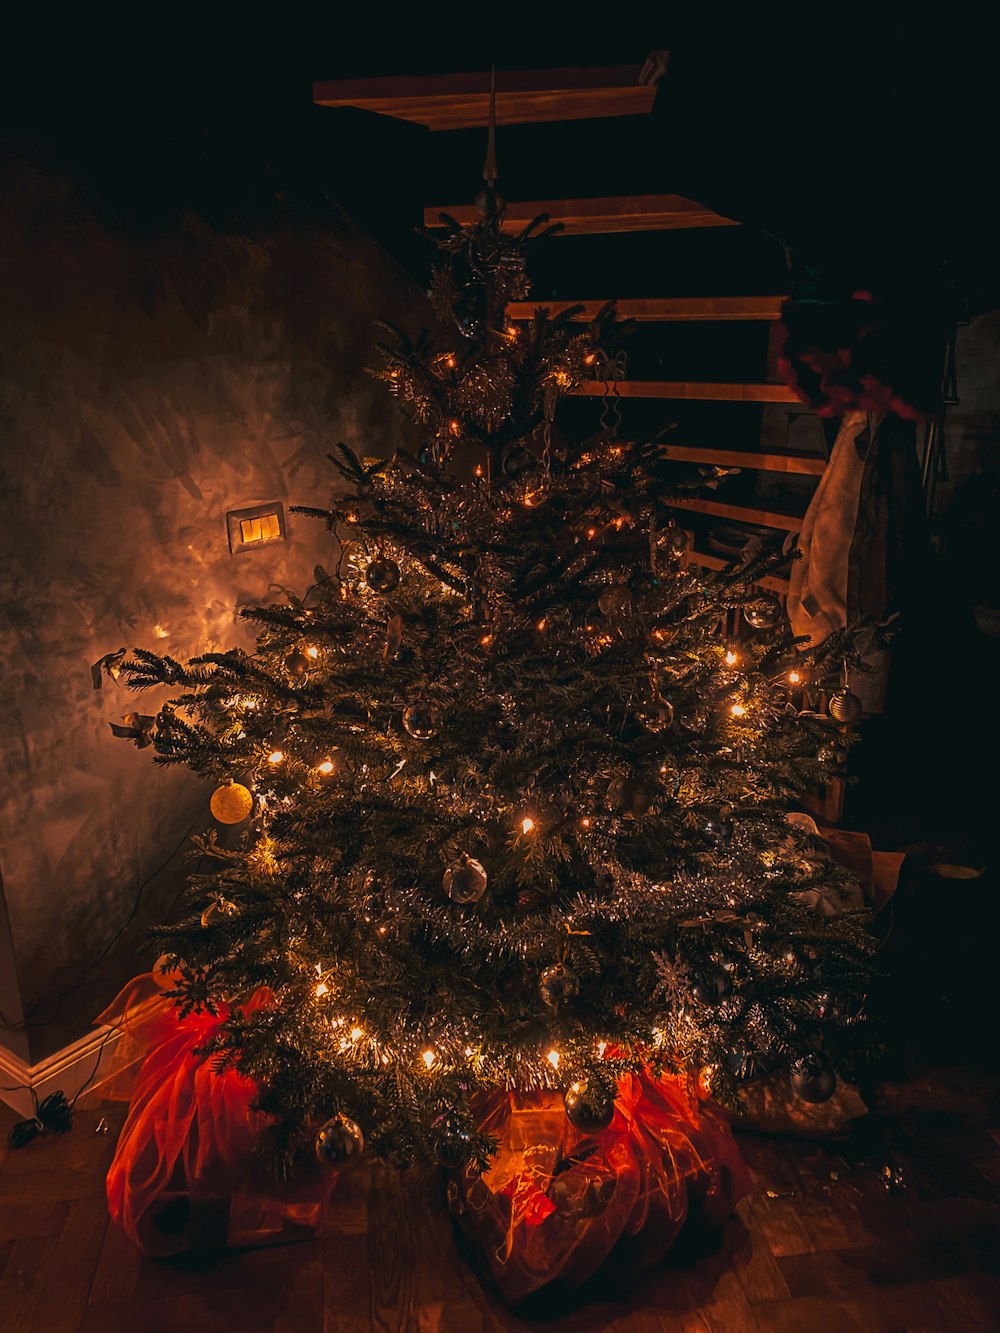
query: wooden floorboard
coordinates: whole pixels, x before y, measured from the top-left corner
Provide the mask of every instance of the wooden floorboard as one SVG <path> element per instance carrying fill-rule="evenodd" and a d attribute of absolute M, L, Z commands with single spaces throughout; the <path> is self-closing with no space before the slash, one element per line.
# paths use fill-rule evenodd
<path fill-rule="evenodd" d="M 1000 1150 L 994 1124 L 1000 1079 L 943 1073 L 880 1094 L 881 1112 L 827 1143 L 742 1135 L 740 1141 L 755 1187 L 717 1240 L 676 1249 L 659 1268 L 639 1278 L 593 1284 L 554 1318 L 531 1318 L 509 1311 L 469 1265 L 467 1248 L 455 1238 L 438 1176 L 365 1166 L 339 1181 L 322 1237 L 298 1244 L 156 1262 L 141 1257 L 107 1219 L 102 1182 L 124 1114 L 121 1105 L 81 1110 L 71 1134 L 0 1156 L 0 1333 L 331 1333 L 506 1333 L 533 1328 L 572 1333 L 862 1333 L 995 1331 L 1000 1303 Z M 889 1193 L 881 1169 L 888 1159 L 903 1172 L 903 1189 Z M 111 1135 L 95 1133 L 102 1112 L 113 1122 Z M 14 1113 L 1 1109 L 0 1134 L 6 1135 Z"/>

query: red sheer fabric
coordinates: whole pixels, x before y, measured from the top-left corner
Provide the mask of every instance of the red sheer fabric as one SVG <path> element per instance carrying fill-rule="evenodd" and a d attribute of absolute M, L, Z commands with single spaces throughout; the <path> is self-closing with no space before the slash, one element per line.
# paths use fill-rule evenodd
<path fill-rule="evenodd" d="M 180 1020 L 173 1009 L 161 1017 L 150 1037 L 150 1047 L 136 1082 L 128 1116 L 106 1181 L 111 1217 L 146 1255 L 165 1256 L 193 1247 L 242 1247 L 290 1240 L 316 1233 L 324 1218 L 334 1176 L 316 1174 L 279 1187 L 255 1153 L 268 1119 L 254 1108 L 255 1084 L 231 1068 L 219 1074 L 198 1051 L 215 1032 L 227 1013 L 191 1015 Z M 251 1010 L 267 1002 L 267 991 L 259 991 L 245 1006 Z"/>
<path fill-rule="evenodd" d="M 454 1211 L 485 1256 L 504 1298 L 513 1305 L 553 1283 L 567 1292 L 580 1285 L 606 1262 L 637 1268 L 656 1262 L 666 1253 L 693 1211 L 709 1225 L 721 1225 L 750 1185 L 724 1111 L 692 1096 L 684 1080 L 641 1074 L 620 1080 L 614 1119 L 607 1129 L 591 1136 L 575 1131 L 567 1119 L 559 1093 L 496 1094 L 483 1100 L 479 1116 L 484 1129 L 499 1140 L 499 1150 L 488 1171 L 480 1175 L 470 1167 L 456 1176 L 449 1193 Z"/>

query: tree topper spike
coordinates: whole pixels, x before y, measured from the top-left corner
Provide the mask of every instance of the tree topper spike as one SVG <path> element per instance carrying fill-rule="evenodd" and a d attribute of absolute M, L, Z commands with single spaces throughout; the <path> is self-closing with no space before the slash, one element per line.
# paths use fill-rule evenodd
<path fill-rule="evenodd" d="M 483 178 L 490 187 L 494 186 L 498 176 L 498 172 L 495 145 L 496 111 L 495 65 L 492 65 L 490 76 L 490 100 L 488 142 L 482 173 Z"/>

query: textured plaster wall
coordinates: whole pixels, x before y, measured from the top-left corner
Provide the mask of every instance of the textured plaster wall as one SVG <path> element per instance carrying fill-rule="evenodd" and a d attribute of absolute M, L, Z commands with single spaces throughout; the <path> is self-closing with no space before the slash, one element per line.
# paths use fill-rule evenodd
<path fill-rule="evenodd" d="M 326 226 L 298 224 L 280 213 L 249 235 L 217 234 L 195 215 L 160 233 L 112 230 L 95 219 L 68 180 L 18 161 L 0 181 L 0 246 L 6 272 L 0 314 L 0 734 L 0 873 L 21 1005 L 28 1016 L 30 1054 L 36 1059 L 81 1033 L 122 981 L 149 959 L 135 956 L 146 925 L 166 913 L 182 882 L 180 848 L 190 827 L 205 826 L 208 787 L 184 770 L 154 768 L 147 752 L 112 738 L 107 724 L 135 706 L 153 713 L 158 699 L 137 697 L 111 683 L 93 690 L 90 666 L 123 645 L 145 645 L 179 656 L 250 641 L 235 615 L 243 604 L 306 586 L 328 547 L 322 524 L 290 516 L 287 545 L 233 556 L 227 547 L 226 510 L 265 501 L 325 503 L 333 485 L 326 451 L 340 437 L 371 454 L 392 447 L 396 419 L 382 387 L 363 373 L 374 356 L 372 316 L 381 312 L 404 323 L 425 322 L 421 295 L 374 244 L 337 216 Z M 128 918 L 140 886 L 151 874 L 132 925 L 99 965 L 96 960 Z M 8 960 L 0 993 L 16 1009 Z M 22 1048 L 22 1036 L 0 1030 L 0 1041 Z"/>

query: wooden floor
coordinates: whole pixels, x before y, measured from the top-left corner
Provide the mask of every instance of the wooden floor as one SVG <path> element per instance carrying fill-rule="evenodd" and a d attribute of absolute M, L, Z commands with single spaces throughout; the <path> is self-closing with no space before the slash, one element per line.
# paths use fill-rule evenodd
<path fill-rule="evenodd" d="M 675 1252 L 666 1264 L 625 1291 L 591 1287 L 567 1311 L 514 1315 L 480 1285 L 452 1231 L 438 1182 L 374 1167 L 342 1180 L 321 1240 L 262 1250 L 157 1262 L 142 1259 L 107 1222 L 102 1182 L 124 1111 L 120 1106 L 84 1110 L 65 1138 L 41 1140 L 18 1152 L 0 1148 L 0 1330 L 4 1333 L 199 1333 L 208 1329 L 235 1333 L 360 1333 L 367 1330 L 457 1333 L 542 1328 L 558 1333 L 776 1330 L 801 1333 L 1000 1329 L 1000 1118 L 1000 1079 L 959 1069 L 934 1071 L 903 1085 L 879 1089 L 879 1112 L 842 1139 L 825 1145 L 745 1137 L 741 1140 L 757 1186 L 716 1244 Z M 882 1175 L 885 1167 L 902 1172 L 901 1187 L 887 1190 Z M 94 1133 L 102 1111 L 112 1120 L 111 1134 Z M 0 1107 L 3 1137 L 14 1115 Z"/>

